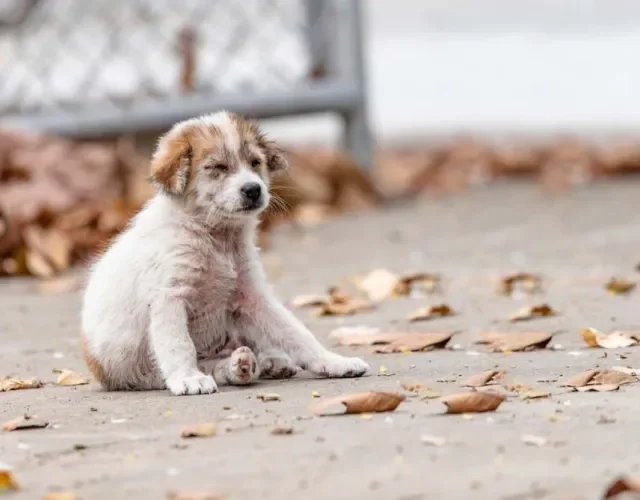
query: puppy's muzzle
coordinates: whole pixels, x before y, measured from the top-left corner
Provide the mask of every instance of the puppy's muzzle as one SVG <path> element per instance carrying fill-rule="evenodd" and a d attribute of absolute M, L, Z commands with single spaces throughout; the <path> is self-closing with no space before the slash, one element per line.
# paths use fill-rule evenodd
<path fill-rule="evenodd" d="M 261 185 L 255 182 L 250 182 L 242 186 L 240 190 L 242 195 L 243 200 L 243 204 L 242 209 L 248 211 L 255 210 L 261 208 L 263 204 L 263 191 Z"/>

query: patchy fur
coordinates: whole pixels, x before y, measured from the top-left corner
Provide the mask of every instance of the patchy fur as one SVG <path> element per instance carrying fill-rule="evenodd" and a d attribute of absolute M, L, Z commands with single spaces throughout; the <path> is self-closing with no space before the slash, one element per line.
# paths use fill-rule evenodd
<path fill-rule="evenodd" d="M 251 383 L 260 376 L 291 377 L 301 368 L 326 377 L 360 376 L 367 371 L 368 365 L 358 358 L 346 358 L 328 351 L 313 335 L 275 296 L 265 277 L 254 242 L 258 216 L 270 202 L 269 188 L 271 175 L 286 168 L 286 158 L 279 146 L 265 138 L 254 123 L 225 111 L 177 123 L 160 141 L 151 166 L 151 179 L 159 191 L 93 267 L 83 303 L 82 322 L 85 358 L 91 370 L 104 387 L 111 390 L 138 390 L 167 388 L 174 394 L 215 393 L 218 385 Z"/>

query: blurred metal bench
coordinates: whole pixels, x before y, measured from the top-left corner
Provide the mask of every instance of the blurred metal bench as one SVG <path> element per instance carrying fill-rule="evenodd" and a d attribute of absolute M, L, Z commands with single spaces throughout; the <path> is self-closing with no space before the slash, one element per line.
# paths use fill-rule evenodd
<path fill-rule="evenodd" d="M 343 144 L 360 163 L 370 167 L 372 146 L 368 124 L 363 53 L 362 15 L 359 0 L 154 0 L 3 0 L 0 12 L 0 125 L 41 130 L 72 137 L 94 138 L 127 133 L 165 129 L 178 120 L 224 108 L 260 119 L 332 111 L 344 120 Z"/>

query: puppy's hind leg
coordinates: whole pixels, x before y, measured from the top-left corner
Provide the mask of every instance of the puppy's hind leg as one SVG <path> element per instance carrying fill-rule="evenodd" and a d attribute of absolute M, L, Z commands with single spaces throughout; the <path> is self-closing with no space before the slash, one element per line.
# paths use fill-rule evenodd
<path fill-rule="evenodd" d="M 299 369 L 288 355 L 282 351 L 277 349 L 269 349 L 258 354 L 258 362 L 260 370 L 260 378 L 284 379 L 293 377 L 298 373 Z"/>
<path fill-rule="evenodd" d="M 232 351 L 230 349 L 221 352 L 211 358 L 200 360 L 198 363 L 200 369 L 205 373 L 211 374 L 218 385 L 247 385 L 252 383 L 258 379 L 260 375 L 260 370 L 257 359 L 252 351 L 247 346 L 241 346 Z"/>

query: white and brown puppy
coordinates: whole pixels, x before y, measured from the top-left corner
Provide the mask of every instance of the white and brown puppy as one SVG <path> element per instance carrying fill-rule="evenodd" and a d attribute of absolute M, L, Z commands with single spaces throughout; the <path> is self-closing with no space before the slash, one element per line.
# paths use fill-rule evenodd
<path fill-rule="evenodd" d="M 89 368 L 103 386 L 110 390 L 142 390 L 167 388 L 175 395 L 216 392 L 218 385 L 250 383 L 259 377 L 291 377 L 301 368 L 324 377 L 361 376 L 369 366 L 359 358 L 347 358 L 328 351 L 296 317 L 278 301 L 265 279 L 254 242 L 259 213 L 270 203 L 269 186 L 270 176 L 288 166 L 283 152 L 275 143 L 267 140 L 254 123 L 229 112 L 219 112 L 178 123 L 161 139 L 151 165 L 151 178 L 159 191 L 92 268 L 84 299 L 82 315 L 83 351 Z"/>

